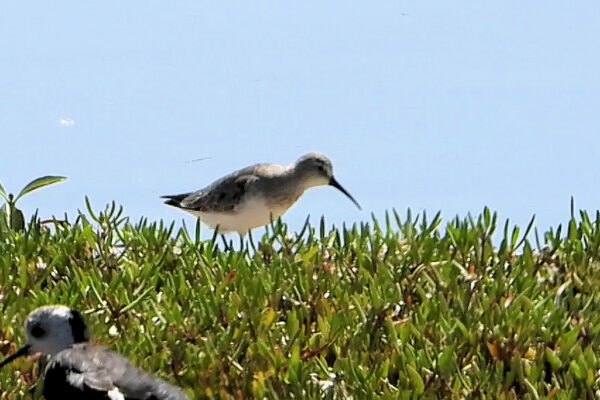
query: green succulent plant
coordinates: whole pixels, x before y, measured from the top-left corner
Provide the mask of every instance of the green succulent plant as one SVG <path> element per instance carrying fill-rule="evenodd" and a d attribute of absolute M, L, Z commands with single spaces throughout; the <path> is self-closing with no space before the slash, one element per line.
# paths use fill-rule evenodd
<path fill-rule="evenodd" d="M 31 192 L 46 186 L 66 180 L 66 177 L 58 176 L 46 176 L 35 179 L 30 182 L 15 196 L 11 193 L 7 193 L 0 183 L 0 196 L 6 201 L 5 204 L 0 207 L 0 235 L 10 230 L 17 231 L 22 231 L 25 227 L 25 220 L 23 212 L 16 207 L 16 202 L 25 195 Z"/>

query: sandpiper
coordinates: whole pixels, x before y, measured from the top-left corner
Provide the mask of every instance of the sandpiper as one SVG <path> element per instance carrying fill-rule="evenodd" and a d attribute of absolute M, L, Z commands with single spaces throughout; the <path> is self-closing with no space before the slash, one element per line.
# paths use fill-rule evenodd
<path fill-rule="evenodd" d="M 161 196 L 166 199 L 165 204 L 180 208 L 198 217 L 205 223 L 221 232 L 238 232 L 241 236 L 254 228 L 266 225 L 284 214 L 299 198 L 307 189 L 318 186 L 329 185 L 338 189 L 353 201 L 360 210 L 360 204 L 334 179 L 332 163 L 325 155 L 313 152 L 303 156 L 291 165 L 285 166 L 274 164 L 257 164 L 234 172 L 218 180 L 201 190 L 182 194 Z"/>
<path fill-rule="evenodd" d="M 65 306 L 58 305 L 38 308 L 27 317 L 24 326 L 27 340 L 26 345 L 0 363 L 0 368 L 20 356 L 38 353 L 46 354 L 51 357 L 45 371 L 43 393 L 46 400 L 70 399 L 107 400 L 190 400 L 179 389 L 158 378 L 150 375 L 134 366 L 125 358 L 103 347 L 89 343 L 89 335 L 87 327 L 80 313 Z"/>

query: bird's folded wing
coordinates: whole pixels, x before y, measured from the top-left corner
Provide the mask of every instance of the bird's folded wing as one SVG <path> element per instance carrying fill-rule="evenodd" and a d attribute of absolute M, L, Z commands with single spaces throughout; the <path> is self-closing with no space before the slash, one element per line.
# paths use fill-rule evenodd
<path fill-rule="evenodd" d="M 82 345 L 75 345 L 59 353 L 53 358 L 46 371 L 47 376 L 59 369 L 66 373 L 66 380 L 73 386 L 83 391 L 114 392 L 116 400 L 121 393 L 124 399 L 139 400 L 146 400 L 152 398 L 161 399 L 169 399 L 169 397 L 160 397 L 156 391 L 163 382 L 134 366 L 125 358 L 102 347 Z M 171 387 L 175 394 L 179 390 Z"/>
<path fill-rule="evenodd" d="M 180 202 L 182 208 L 204 212 L 226 212 L 234 210 L 235 206 L 239 205 L 241 199 L 247 192 L 247 183 L 260 179 L 255 175 L 251 174 L 237 176 L 229 176 L 200 191 L 191 194 Z"/>
<path fill-rule="evenodd" d="M 96 371 L 91 371 L 79 372 L 71 369 L 66 375 L 67 381 L 73 386 L 83 391 L 109 392 L 117 389 L 113 383 L 112 379 L 106 370 Z"/>

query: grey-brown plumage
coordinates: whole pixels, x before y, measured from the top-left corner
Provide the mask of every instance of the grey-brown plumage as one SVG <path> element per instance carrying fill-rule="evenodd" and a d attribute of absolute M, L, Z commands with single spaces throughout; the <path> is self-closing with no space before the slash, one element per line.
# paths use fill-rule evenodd
<path fill-rule="evenodd" d="M 265 177 L 264 170 L 265 164 L 259 164 L 235 172 L 220 179 L 207 187 L 197 191 L 183 194 L 162 196 L 162 198 L 169 199 L 164 203 L 186 210 L 209 212 L 228 212 L 233 210 L 249 192 L 259 188 L 253 187 L 252 182 L 260 184 L 265 181 Z"/>
<path fill-rule="evenodd" d="M 359 203 L 334 179 L 331 161 L 324 155 L 317 153 L 308 153 L 289 166 L 274 164 L 258 164 L 234 172 L 197 191 L 182 194 L 162 196 L 166 204 L 183 209 L 197 216 L 208 225 L 223 232 L 235 231 L 244 235 L 249 230 L 266 224 L 284 214 L 308 188 L 325 185 L 334 186 L 345 194 L 360 208 Z"/>

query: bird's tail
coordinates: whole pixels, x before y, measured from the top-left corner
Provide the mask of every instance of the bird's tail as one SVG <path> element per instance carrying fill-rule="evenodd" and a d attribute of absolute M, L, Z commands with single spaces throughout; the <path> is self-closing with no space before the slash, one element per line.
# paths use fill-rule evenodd
<path fill-rule="evenodd" d="M 189 195 L 189 193 L 185 193 L 187 194 L 171 195 L 167 195 L 161 196 L 162 199 L 166 199 L 164 203 L 171 206 L 177 207 L 181 207 L 181 201 Z"/>

